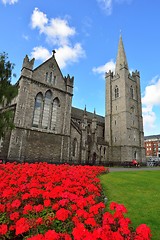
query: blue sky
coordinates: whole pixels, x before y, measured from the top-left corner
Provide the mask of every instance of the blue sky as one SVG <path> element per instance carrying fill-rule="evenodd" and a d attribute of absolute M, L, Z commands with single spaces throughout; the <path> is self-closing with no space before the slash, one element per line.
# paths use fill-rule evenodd
<path fill-rule="evenodd" d="M 0 27 L 1 31 L 0 44 L 0 52 L 7 52 L 11 62 L 15 63 L 14 73 L 17 73 L 17 79 L 12 80 L 13 83 L 17 80 L 20 74 L 23 59 L 27 53 L 30 58 L 36 57 L 35 67 L 39 65 L 51 55 L 53 49 L 56 50 L 56 58 L 64 76 L 68 74 L 75 77 L 74 88 L 73 106 L 83 109 L 86 105 L 88 111 L 93 112 L 95 107 L 97 114 L 105 116 L 105 86 L 104 73 L 110 69 L 114 70 L 120 33 L 122 33 L 123 41 L 130 70 L 136 70 L 140 71 L 141 79 L 141 89 L 143 108 L 144 130 L 144 135 L 160 134 L 160 62 L 159 58 L 160 50 L 160 29 L 159 31 L 160 16 L 159 12 L 160 6 L 160 0 L 74 0 L 0 0 Z"/>

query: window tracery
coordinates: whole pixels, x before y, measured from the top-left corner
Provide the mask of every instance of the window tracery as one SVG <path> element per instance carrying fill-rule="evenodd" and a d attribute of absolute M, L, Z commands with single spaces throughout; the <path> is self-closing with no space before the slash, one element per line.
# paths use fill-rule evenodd
<path fill-rule="evenodd" d="M 33 121 L 32 126 L 35 127 L 43 127 L 41 128 L 46 129 L 55 130 L 56 128 L 57 120 L 59 112 L 60 102 L 58 98 L 55 98 L 53 101 L 52 93 L 49 89 L 45 94 L 44 100 L 42 93 L 38 93 L 35 99 L 35 103 L 33 115 Z"/>
<path fill-rule="evenodd" d="M 42 93 L 38 93 L 35 99 L 34 113 L 33 116 L 33 126 L 38 127 L 40 123 L 41 112 L 42 110 L 43 97 Z"/>

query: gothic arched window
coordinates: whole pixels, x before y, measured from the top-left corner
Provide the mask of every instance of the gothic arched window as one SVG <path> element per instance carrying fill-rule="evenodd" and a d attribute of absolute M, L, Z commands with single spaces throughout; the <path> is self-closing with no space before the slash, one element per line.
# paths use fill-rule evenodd
<path fill-rule="evenodd" d="M 52 110 L 52 114 L 51 125 L 51 129 L 54 130 L 55 130 L 56 126 L 58 113 L 58 109 L 60 105 L 59 99 L 57 98 L 56 97 L 53 101 Z"/>
<path fill-rule="evenodd" d="M 102 153 L 102 146 L 100 146 L 100 157 Z"/>
<path fill-rule="evenodd" d="M 49 83 L 52 83 L 52 72 L 50 72 L 49 81 Z"/>
<path fill-rule="evenodd" d="M 131 85 L 130 89 L 130 93 L 132 100 L 134 96 L 134 94 L 133 87 Z"/>
<path fill-rule="evenodd" d="M 106 148 L 104 146 L 104 158 L 106 153 Z"/>
<path fill-rule="evenodd" d="M 115 91 L 115 98 L 118 98 L 119 96 L 119 89 L 117 85 L 115 87 L 114 93 Z"/>
<path fill-rule="evenodd" d="M 47 83 L 48 81 L 48 72 L 46 72 L 46 78 L 45 79 Z"/>
<path fill-rule="evenodd" d="M 72 148 L 72 156 L 75 157 L 76 157 L 77 153 L 78 143 L 77 144 L 77 140 L 78 139 L 74 138 Z"/>
<path fill-rule="evenodd" d="M 43 101 L 43 97 L 42 93 L 38 93 L 35 99 L 34 113 L 33 116 L 33 124 L 31 124 L 35 127 L 38 127 L 40 123 L 42 108 Z"/>
<path fill-rule="evenodd" d="M 44 103 L 43 114 L 42 122 L 42 126 L 44 129 L 48 129 L 50 127 L 49 124 L 49 119 L 51 108 L 51 101 L 52 93 L 49 91 L 47 91 L 45 95 Z"/>

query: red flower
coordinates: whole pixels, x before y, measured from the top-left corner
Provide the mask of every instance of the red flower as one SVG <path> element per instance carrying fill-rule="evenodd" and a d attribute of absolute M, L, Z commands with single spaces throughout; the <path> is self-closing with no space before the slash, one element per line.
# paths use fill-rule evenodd
<path fill-rule="evenodd" d="M 113 202 L 111 202 L 110 206 L 110 210 L 115 210 L 115 209 L 117 205 L 117 203 Z"/>
<path fill-rule="evenodd" d="M 44 207 L 42 204 L 40 204 L 38 205 L 33 207 L 33 208 L 36 212 L 40 212 L 43 211 Z"/>
<path fill-rule="evenodd" d="M 6 224 L 1 224 L 0 227 L 0 233 L 1 235 L 5 235 L 7 232 L 8 231 L 7 226 Z"/>
<path fill-rule="evenodd" d="M 58 210 L 59 208 L 59 204 L 55 203 L 52 207 L 53 210 Z"/>
<path fill-rule="evenodd" d="M 48 199 L 46 200 L 44 200 L 44 205 L 45 207 L 49 207 L 51 205 L 51 201 Z"/>
<path fill-rule="evenodd" d="M 13 221 L 18 219 L 19 217 L 19 212 L 15 212 L 11 214 L 10 215 L 10 219 L 13 220 Z"/>
<path fill-rule="evenodd" d="M 148 240 L 150 239 L 151 235 L 151 231 L 149 227 L 145 224 L 143 224 L 139 225 L 136 229 L 136 232 L 138 236 L 143 237 L 143 239 Z"/>
<path fill-rule="evenodd" d="M 22 196 L 22 200 L 25 200 L 30 198 L 31 197 L 29 193 L 24 193 Z"/>
<path fill-rule="evenodd" d="M 31 238 L 27 238 L 27 240 L 45 240 L 44 236 L 42 234 L 38 234 L 38 235 L 30 237 Z"/>
<path fill-rule="evenodd" d="M 0 212 L 3 213 L 5 212 L 5 205 L 1 204 L 0 205 Z"/>
<path fill-rule="evenodd" d="M 18 235 L 28 231 L 30 228 L 29 224 L 26 218 L 20 218 L 16 223 L 16 235 Z"/>
<path fill-rule="evenodd" d="M 38 225 L 42 224 L 43 220 L 41 217 L 37 219 L 36 218 L 36 222 Z"/>
<path fill-rule="evenodd" d="M 10 225 L 9 230 L 11 231 L 15 230 L 15 225 Z"/>
<path fill-rule="evenodd" d="M 78 205 L 75 204 L 71 205 L 71 207 L 72 211 L 76 211 L 77 210 L 77 206 Z"/>
<path fill-rule="evenodd" d="M 56 213 L 56 216 L 55 216 L 58 220 L 65 221 L 69 216 L 71 214 L 70 211 L 63 208 L 59 209 Z"/>
<path fill-rule="evenodd" d="M 68 199 L 63 199 L 59 201 L 59 205 L 63 207 L 67 205 L 69 201 Z"/>
<path fill-rule="evenodd" d="M 20 204 L 21 206 L 21 201 L 17 199 L 13 201 L 11 205 L 13 209 L 14 208 L 19 208 Z"/>
<path fill-rule="evenodd" d="M 61 239 L 59 238 L 59 234 L 54 231 L 56 230 L 48 230 L 45 234 L 45 240 L 54 240 L 52 239 L 57 240 Z"/>
<path fill-rule="evenodd" d="M 2 197 L 7 198 L 11 197 L 12 195 L 13 197 L 13 193 L 12 189 L 5 189 L 2 194 Z"/>
<path fill-rule="evenodd" d="M 108 212 L 102 213 L 105 207 L 104 203 L 97 201 L 102 191 L 100 181 L 96 176 L 106 171 L 104 167 L 78 166 L 70 166 L 66 164 L 57 166 L 53 164 L 49 165 L 46 163 L 24 164 L 6 163 L 0 170 L 0 199 L 0 213 L 4 213 L 7 224 L 0 224 L 0 232 L 1 236 L 6 234 L 8 240 L 17 238 L 16 235 L 22 234 L 22 239 L 24 237 L 29 240 L 72 240 L 90 240 L 123 239 L 130 240 L 131 238 L 135 240 L 150 240 L 150 229 L 145 225 L 140 225 L 135 232 L 130 232 L 130 220 L 124 216 L 126 209 L 122 204 L 111 203 L 110 208 L 115 212 L 112 214 Z M 51 230 L 53 227 L 52 223 L 57 220 L 62 221 L 60 230 L 56 225 L 55 230 Z M 34 232 L 36 228 L 38 233 L 45 226 L 45 230 L 44 234 L 38 234 L 34 236 L 29 235 Z M 59 230 L 65 231 L 66 233 L 58 233 Z M 67 233 L 68 230 L 72 233 Z"/>
<path fill-rule="evenodd" d="M 89 219 L 85 220 L 85 224 L 87 224 L 93 226 L 93 227 L 97 225 L 97 224 L 94 218 L 87 218 Z"/>
<path fill-rule="evenodd" d="M 127 213 L 127 210 L 123 204 L 117 204 L 116 209 L 118 211 L 122 212 L 123 213 Z"/>
<path fill-rule="evenodd" d="M 23 210 L 23 214 L 27 214 L 28 212 L 33 210 L 33 209 L 32 205 L 28 204 L 26 205 L 25 205 Z"/>
<path fill-rule="evenodd" d="M 114 224 L 115 221 L 113 215 L 111 213 L 107 212 L 105 212 L 103 216 L 103 226 L 108 225 Z"/>

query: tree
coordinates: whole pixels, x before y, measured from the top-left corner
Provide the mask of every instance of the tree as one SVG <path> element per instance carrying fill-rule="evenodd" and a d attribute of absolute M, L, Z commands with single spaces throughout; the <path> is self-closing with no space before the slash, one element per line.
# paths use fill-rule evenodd
<path fill-rule="evenodd" d="M 8 59 L 8 55 L 4 52 L 5 53 L 0 53 L 0 138 L 4 136 L 7 130 L 12 129 L 14 128 L 13 119 L 13 112 L 9 107 L 10 104 L 13 98 L 15 98 L 18 93 L 18 89 L 16 85 L 12 85 L 11 82 L 12 76 L 16 76 L 14 75 L 12 75 L 12 71 L 14 68 L 14 64 L 9 61 Z"/>

